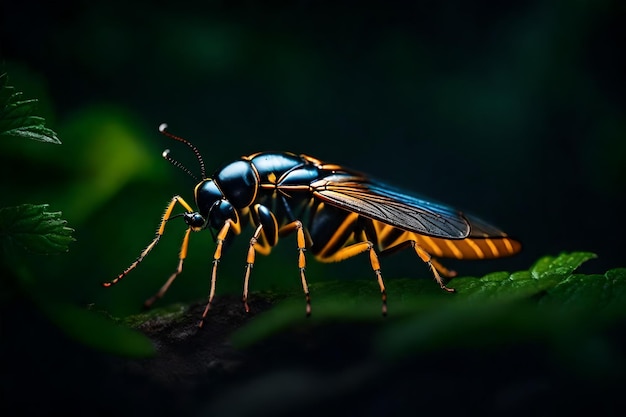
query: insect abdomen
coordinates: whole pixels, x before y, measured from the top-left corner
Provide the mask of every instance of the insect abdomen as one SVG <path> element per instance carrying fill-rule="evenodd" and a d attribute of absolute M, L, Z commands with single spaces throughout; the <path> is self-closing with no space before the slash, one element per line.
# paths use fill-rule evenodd
<path fill-rule="evenodd" d="M 429 253 L 438 258 L 473 259 L 491 259 L 513 255 L 521 250 L 520 243 L 510 238 L 500 231 L 500 235 L 485 237 L 470 237 L 463 239 L 447 239 L 432 237 L 404 230 L 385 223 L 332 207 L 325 206 L 321 203 L 316 206 L 316 211 L 311 218 L 308 226 L 313 242 L 311 250 L 314 256 L 321 262 L 335 262 L 334 254 L 340 249 L 356 242 L 368 240 L 372 242 L 380 253 L 413 242 Z"/>
<path fill-rule="evenodd" d="M 504 235 L 487 237 L 470 237 L 463 239 L 446 239 L 433 237 L 401 230 L 393 226 L 374 220 L 369 220 L 376 231 L 375 243 L 379 250 L 383 251 L 408 241 L 412 241 L 434 256 L 440 258 L 450 258 L 470 260 L 475 259 L 489 259 L 510 256 L 520 251 L 521 247 L 520 243 Z"/>

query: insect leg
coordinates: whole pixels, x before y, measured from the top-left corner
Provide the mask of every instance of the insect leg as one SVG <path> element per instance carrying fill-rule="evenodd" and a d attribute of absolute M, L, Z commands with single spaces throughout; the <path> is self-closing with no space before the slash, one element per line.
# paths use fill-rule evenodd
<path fill-rule="evenodd" d="M 369 251 L 371 266 L 375 273 L 380 288 L 382 301 L 382 314 L 387 315 L 387 298 L 385 286 L 382 277 L 380 265 L 377 254 L 375 252 L 373 243 L 366 241 L 362 241 L 343 248 L 339 250 L 327 259 L 326 261 L 333 262 L 339 262 L 367 251 Z"/>
<path fill-rule="evenodd" d="M 180 204 L 189 212 L 193 212 L 193 210 L 185 200 L 176 194 L 172 199 L 167 206 L 158 229 L 154 238 L 151 242 L 141 253 L 138 257 L 131 265 L 115 278 L 111 281 L 101 284 L 105 287 L 109 287 L 115 284 L 123 278 L 139 264 L 157 244 L 164 232 L 165 226 L 170 217 L 173 210 L 177 202 Z"/>
<path fill-rule="evenodd" d="M 447 278 L 451 278 L 457 275 L 456 271 L 450 270 L 448 269 L 435 259 L 427 252 L 422 248 L 413 240 L 406 240 L 396 245 L 387 248 L 380 253 L 381 256 L 385 256 L 397 252 L 410 246 L 412 247 L 423 262 L 427 263 L 433 274 L 436 280 L 440 285 L 442 289 L 450 292 L 454 292 L 454 290 L 448 288 L 444 285 L 440 275 L 442 275 Z"/>
<path fill-rule="evenodd" d="M 306 312 L 307 318 L 311 313 L 311 300 L 305 273 L 306 263 L 305 254 L 306 248 L 306 244 L 303 225 L 298 219 L 282 227 L 279 231 L 279 235 L 285 235 L 291 233 L 295 230 L 297 235 L 298 263 L 303 291 L 305 295 L 306 303 Z"/>
<path fill-rule="evenodd" d="M 437 260 L 433 258 L 431 258 L 431 262 L 434 267 L 438 270 L 440 274 L 447 278 L 452 278 L 456 276 L 457 276 L 457 272 L 454 270 L 448 269 Z"/>
<path fill-rule="evenodd" d="M 199 323 L 198 327 L 203 327 L 204 321 L 211 307 L 212 302 L 215 294 L 216 279 L 217 273 L 217 267 L 222 255 L 223 244 L 229 232 L 232 222 L 229 218 L 224 225 L 218 233 L 216 241 L 217 245 L 214 254 L 213 264 L 211 278 L 210 291 L 208 301 Z"/>
<path fill-rule="evenodd" d="M 439 270 L 445 277 L 451 277 L 457 274 L 453 271 L 449 270 L 441 265 L 440 263 L 433 259 L 431 255 L 413 241 L 411 241 L 412 246 L 417 254 L 423 262 L 427 263 L 433 274 L 437 282 L 443 290 L 450 292 L 455 292 L 455 290 L 451 288 L 446 287 L 440 275 Z"/>
<path fill-rule="evenodd" d="M 264 226 L 259 225 L 256 230 L 250 241 L 247 257 L 246 264 L 246 270 L 244 280 L 243 295 L 242 299 L 246 313 L 249 313 L 250 311 L 247 301 L 248 297 L 249 280 L 252 267 L 254 266 L 256 252 L 254 246 L 257 242 Z"/>
<path fill-rule="evenodd" d="M 179 256 L 179 261 L 178 265 L 176 269 L 156 294 L 144 302 L 144 307 L 148 308 L 152 306 L 153 303 L 162 298 L 171 285 L 175 279 L 182 271 L 184 259 L 186 258 L 187 254 L 190 232 L 191 234 L 192 229 L 190 226 L 186 231 L 181 248 Z"/>

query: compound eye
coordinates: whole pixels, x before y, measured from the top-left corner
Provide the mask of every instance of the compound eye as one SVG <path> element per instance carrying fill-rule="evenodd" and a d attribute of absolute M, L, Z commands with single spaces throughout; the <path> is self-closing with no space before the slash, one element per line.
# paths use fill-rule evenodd
<path fill-rule="evenodd" d="M 197 213 L 184 213 L 184 217 L 186 224 L 193 228 L 194 229 L 198 229 L 203 227 L 205 223 L 205 220 L 203 216 L 196 212 Z"/>

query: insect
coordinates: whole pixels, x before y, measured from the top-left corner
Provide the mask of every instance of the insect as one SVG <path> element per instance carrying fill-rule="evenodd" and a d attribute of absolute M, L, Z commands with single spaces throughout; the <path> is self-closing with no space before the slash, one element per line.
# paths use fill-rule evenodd
<path fill-rule="evenodd" d="M 450 278 L 456 275 L 433 258 L 484 259 L 513 255 L 521 250 L 521 244 L 490 224 L 448 206 L 394 188 L 339 165 L 325 163 L 310 156 L 290 153 L 262 152 L 243 157 L 222 167 L 211 177 L 207 177 L 203 160 L 199 151 L 192 143 L 168 132 L 166 123 L 158 128 L 165 136 L 183 143 L 191 149 L 199 162 L 201 176 L 200 181 L 185 167 L 169 155 L 169 149 L 162 152 L 164 158 L 199 181 L 194 190 L 196 211 L 181 196 L 175 195 L 167 206 L 154 238 L 133 263 L 113 280 L 102 284 L 107 287 L 117 283 L 138 265 L 158 243 L 169 220 L 181 216 L 187 225 L 177 267 L 157 293 L 144 303 L 147 308 L 163 296 L 176 278 L 182 271 L 191 233 L 210 229 L 216 242 L 213 259 L 208 300 L 198 326 L 202 327 L 215 295 L 218 267 L 226 243 L 241 233 L 246 225 L 252 225 L 253 232 L 249 241 L 243 285 L 243 302 L 245 310 L 249 312 L 248 293 L 251 272 L 257 254 L 268 255 L 281 237 L 295 233 L 299 274 L 306 301 L 306 315 L 311 314 L 311 301 L 305 271 L 306 263 L 305 250 L 320 262 L 336 262 L 367 253 L 381 293 L 383 315 L 387 312 L 386 292 L 378 256 L 409 248 L 429 267 L 441 289 L 451 292 L 455 291 L 446 286 L 442 277 Z M 184 212 L 172 215 L 177 205 L 183 206 Z"/>

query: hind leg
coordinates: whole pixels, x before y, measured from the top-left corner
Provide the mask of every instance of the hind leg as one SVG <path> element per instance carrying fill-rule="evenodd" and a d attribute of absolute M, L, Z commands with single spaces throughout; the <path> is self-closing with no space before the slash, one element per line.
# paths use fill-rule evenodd
<path fill-rule="evenodd" d="M 423 262 L 427 264 L 437 282 L 443 290 L 450 292 L 455 292 L 455 290 L 446 286 L 443 281 L 442 275 L 447 278 L 451 278 L 457 275 L 456 271 L 450 270 L 445 267 L 431 256 L 428 252 L 421 247 L 414 241 L 410 240 L 401 243 L 395 246 L 388 248 L 381 252 L 381 256 L 387 255 L 409 247 L 409 246 L 413 248 L 415 252 Z"/>

